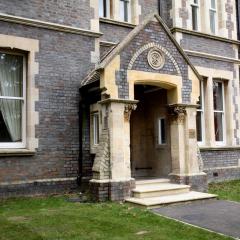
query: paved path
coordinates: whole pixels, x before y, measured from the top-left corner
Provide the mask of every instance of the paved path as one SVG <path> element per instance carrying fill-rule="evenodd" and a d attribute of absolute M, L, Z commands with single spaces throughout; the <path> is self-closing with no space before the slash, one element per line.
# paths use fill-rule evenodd
<path fill-rule="evenodd" d="M 179 220 L 193 225 L 211 230 L 226 235 L 231 236 L 235 238 L 240 239 L 240 203 L 230 202 L 231 201 L 214 200 L 210 200 L 212 201 L 196 202 L 179 205 L 163 207 L 151 210 L 154 212 L 161 215 Z"/>

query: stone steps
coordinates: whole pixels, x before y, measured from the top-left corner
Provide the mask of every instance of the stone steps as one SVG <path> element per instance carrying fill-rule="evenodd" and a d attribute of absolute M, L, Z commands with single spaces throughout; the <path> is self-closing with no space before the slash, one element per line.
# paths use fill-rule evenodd
<path fill-rule="evenodd" d="M 157 197 L 167 195 L 172 195 L 189 192 L 190 186 L 186 185 L 175 184 L 169 183 L 162 183 L 156 184 L 149 183 L 151 184 L 137 185 L 136 188 L 131 192 L 133 192 L 133 196 L 137 198 L 142 198 Z"/>
<path fill-rule="evenodd" d="M 194 201 L 201 200 L 207 200 L 211 199 L 216 198 L 216 195 L 206 193 L 202 193 L 193 191 L 188 191 L 190 192 L 179 194 L 173 195 L 169 195 L 157 197 L 147 198 L 130 198 L 126 200 L 127 202 L 138 205 L 143 206 L 149 208 L 155 208 L 160 207 L 164 205 L 174 204 L 178 203 Z"/>
<path fill-rule="evenodd" d="M 173 204 L 192 201 L 209 199 L 216 198 L 216 195 L 205 193 L 190 191 L 190 185 L 185 185 L 170 183 L 170 179 L 145 179 L 141 180 L 136 180 L 136 188 L 132 190 L 133 197 L 125 200 L 127 202 L 149 208 L 155 208 L 164 205 Z"/>

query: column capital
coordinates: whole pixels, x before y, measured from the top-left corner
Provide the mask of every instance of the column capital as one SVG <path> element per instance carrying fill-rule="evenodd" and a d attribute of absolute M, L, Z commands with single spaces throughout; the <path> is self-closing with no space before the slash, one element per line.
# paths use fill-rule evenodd
<path fill-rule="evenodd" d="M 186 106 L 184 106 L 179 104 L 175 104 L 173 105 L 169 105 L 168 108 L 168 115 L 171 121 L 179 123 L 183 123 L 185 119 L 186 113 L 187 113 L 186 110 Z"/>

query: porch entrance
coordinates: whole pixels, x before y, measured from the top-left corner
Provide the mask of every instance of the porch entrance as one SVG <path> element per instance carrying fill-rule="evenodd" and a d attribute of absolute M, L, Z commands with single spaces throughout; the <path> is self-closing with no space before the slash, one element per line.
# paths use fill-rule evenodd
<path fill-rule="evenodd" d="M 135 85 L 134 90 L 135 99 L 139 101 L 136 110 L 132 112 L 130 123 L 131 159 L 131 170 L 133 178 L 166 178 L 171 171 L 170 126 L 167 111 L 167 90 L 162 88 L 146 85 Z"/>

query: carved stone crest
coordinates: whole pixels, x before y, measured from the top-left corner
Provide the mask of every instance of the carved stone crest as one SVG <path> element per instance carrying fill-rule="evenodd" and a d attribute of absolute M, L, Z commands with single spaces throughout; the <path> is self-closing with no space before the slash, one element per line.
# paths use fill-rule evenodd
<path fill-rule="evenodd" d="M 173 121 L 177 121 L 178 123 L 182 123 L 184 121 L 186 113 L 186 108 L 185 106 L 175 105 L 173 106 L 169 106 L 168 113 L 169 114 L 169 118 Z"/>
<path fill-rule="evenodd" d="M 155 47 L 153 48 L 148 52 L 148 56 L 147 57 L 149 65 L 154 69 L 157 70 L 161 69 L 164 65 L 165 61 L 164 55 L 162 51 L 159 48 Z"/>
<path fill-rule="evenodd" d="M 127 121 L 131 120 L 130 119 L 131 114 L 133 110 L 136 110 L 137 106 L 137 104 L 126 104 L 124 110 L 124 119 Z"/>

